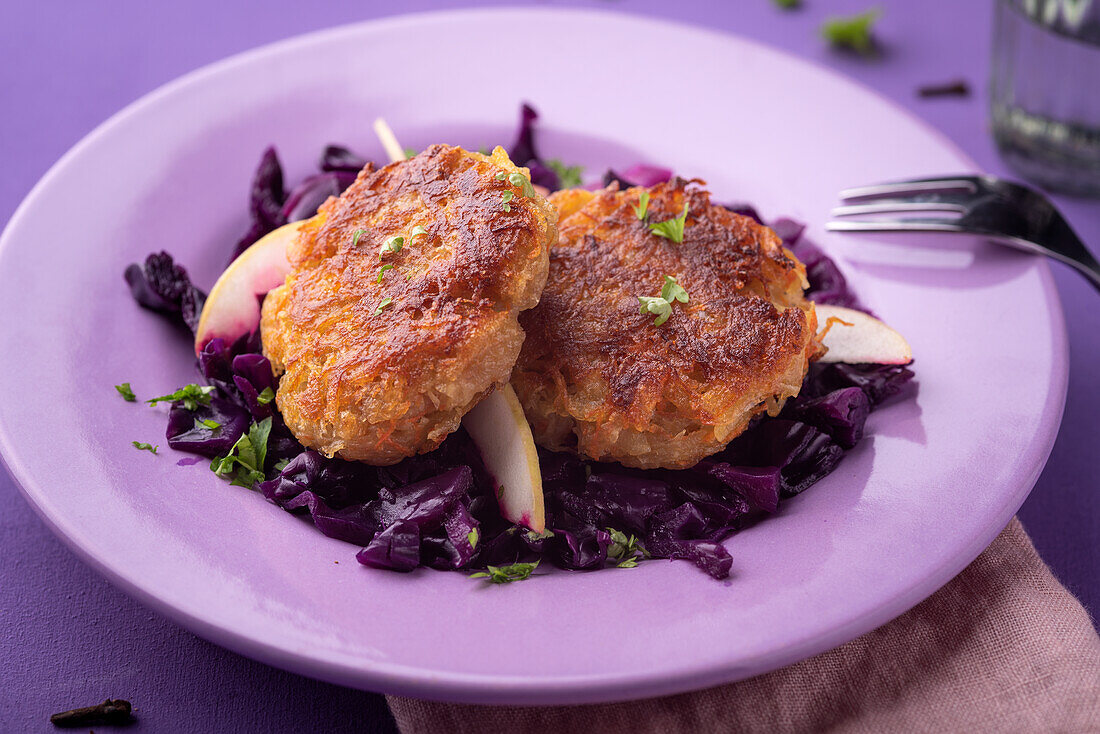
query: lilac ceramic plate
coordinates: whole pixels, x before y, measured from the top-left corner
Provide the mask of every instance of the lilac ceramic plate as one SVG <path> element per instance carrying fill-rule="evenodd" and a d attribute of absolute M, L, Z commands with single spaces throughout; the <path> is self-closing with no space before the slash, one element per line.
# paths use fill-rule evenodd
<path fill-rule="evenodd" d="M 752 676 L 841 644 L 912 607 L 964 567 L 999 531 L 1023 501 L 1043 466 L 1059 423 L 1066 383 L 1066 345 L 1059 303 L 1044 261 L 974 242 L 920 241 L 900 245 L 823 233 L 823 224 L 842 187 L 902 177 L 973 170 L 973 164 L 934 133 L 872 93 L 817 67 L 735 37 L 619 15 L 571 11 L 511 10 L 414 16 L 337 29 L 265 47 L 188 75 L 125 109 L 82 141 L 45 176 L 12 218 L 0 244 L 0 439 L 6 463 L 41 516 L 86 560 L 136 597 L 204 637 L 266 662 L 342 684 L 424 697 L 483 702 L 585 702 L 664 694 Z M 719 199 L 752 199 L 767 216 L 796 216 L 846 269 L 862 298 L 910 339 L 917 361 L 920 396 L 873 414 L 868 439 L 833 474 L 768 520 L 728 540 L 734 575 L 723 584 L 685 563 L 650 562 L 632 570 L 551 574 L 507 587 L 485 587 L 458 574 L 422 571 L 407 575 L 369 570 L 354 562 L 355 547 L 326 537 L 254 494 L 218 480 L 203 464 L 180 467 L 172 450 L 156 456 L 131 448 L 132 439 L 163 443 L 163 411 L 121 401 L 112 385 L 129 380 L 140 396 L 160 394 L 194 379 L 188 340 L 133 304 L 120 277 L 125 266 L 155 249 L 168 249 L 208 287 L 246 224 L 244 205 L 251 172 L 264 146 L 276 143 L 293 181 L 309 172 L 323 144 L 339 140 L 382 160 L 369 123 L 383 113 L 407 145 L 509 143 L 519 102 L 526 98 L 543 112 L 542 152 L 586 164 L 591 173 L 645 159 L 706 180 Z M 623 72 L 622 48 L 661 48 L 662 61 L 641 74 Z M 678 103 L 653 107 L 653 91 L 675 89 Z M 561 54 L 563 37 L 583 52 Z M 530 59 L 555 59 L 544 72 Z"/>

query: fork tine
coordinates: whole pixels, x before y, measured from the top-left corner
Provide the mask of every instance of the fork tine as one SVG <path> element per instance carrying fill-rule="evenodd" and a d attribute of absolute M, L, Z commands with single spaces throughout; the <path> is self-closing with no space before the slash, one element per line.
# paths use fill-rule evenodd
<path fill-rule="evenodd" d="M 896 197 L 873 199 L 868 203 L 849 205 L 834 208 L 831 212 L 831 216 L 836 217 L 893 212 L 921 212 L 932 211 L 964 213 L 968 210 L 966 203 L 973 196 L 945 195 L 923 195 L 915 198 L 904 198 Z"/>
<path fill-rule="evenodd" d="M 954 219 L 938 218 L 908 218 L 877 220 L 854 220 L 832 221 L 826 223 L 826 231 L 869 232 L 967 232 L 966 228 L 959 225 L 958 221 Z"/>
<path fill-rule="evenodd" d="M 860 199 L 870 199 L 891 196 L 900 196 L 942 191 L 967 191 L 973 193 L 978 190 L 978 183 L 976 177 L 956 176 L 952 177 L 917 179 L 858 187 L 847 189 L 840 192 L 840 198 L 845 201 Z"/>

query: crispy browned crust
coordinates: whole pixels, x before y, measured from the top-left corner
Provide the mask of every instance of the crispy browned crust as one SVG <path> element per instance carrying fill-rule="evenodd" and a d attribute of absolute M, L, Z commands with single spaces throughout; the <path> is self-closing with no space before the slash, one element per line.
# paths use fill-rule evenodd
<path fill-rule="evenodd" d="M 648 222 L 660 222 L 681 214 L 685 200 L 690 210 L 682 244 L 654 235 L 633 209 L 644 189 L 558 192 L 550 197 L 559 210 L 559 241 L 551 253 L 549 279 L 538 306 L 520 317 L 527 336 L 512 380 L 540 445 L 639 468 L 683 468 L 721 449 L 767 406 L 777 411 L 786 397 L 797 394 L 815 346 L 816 319 L 812 304 L 804 299 L 805 270 L 769 228 L 710 203 L 707 191 L 676 179 L 649 189 Z M 658 296 L 666 275 L 674 276 L 690 295 L 689 304 L 675 304 L 670 320 L 654 327 L 654 316 L 639 314 L 639 296 Z"/>
<path fill-rule="evenodd" d="M 541 196 L 522 197 L 522 188 L 497 179 L 497 174 L 519 171 L 499 148 L 489 157 L 438 144 L 411 159 L 377 170 L 365 169 L 343 195 L 324 204 L 316 218 L 304 226 L 289 252 L 292 270 L 285 283 L 265 299 L 261 328 L 264 351 L 281 377 L 276 402 L 289 427 L 301 442 L 326 454 L 382 465 L 435 448 L 484 393 L 507 380 L 523 339 L 517 313 L 536 304 L 546 278 L 548 252 L 556 237 L 556 211 Z M 406 237 L 402 251 L 379 256 L 380 247 L 393 236 Z M 502 207 L 503 192 L 513 191 L 509 212 Z M 380 265 L 393 264 L 378 283 Z M 418 224 L 428 235 L 409 237 Z M 386 296 L 393 301 L 375 315 Z"/>

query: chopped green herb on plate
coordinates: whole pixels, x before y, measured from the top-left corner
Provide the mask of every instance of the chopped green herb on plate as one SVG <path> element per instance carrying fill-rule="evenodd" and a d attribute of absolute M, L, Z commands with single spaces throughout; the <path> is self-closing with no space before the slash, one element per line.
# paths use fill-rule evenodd
<path fill-rule="evenodd" d="M 492 584 L 504 584 L 527 579 L 538 566 L 540 561 L 530 563 L 517 563 L 505 566 L 487 566 L 486 572 L 479 572 L 469 575 L 470 579 L 483 579 Z"/>
<path fill-rule="evenodd" d="M 880 10 L 872 9 L 853 16 L 828 18 L 823 24 L 821 28 L 822 35 L 833 47 L 849 49 L 865 55 L 871 55 L 875 49 L 875 44 L 872 32 L 872 26 L 880 15 Z"/>
<path fill-rule="evenodd" d="M 578 165 L 568 166 L 558 159 L 550 159 L 545 161 L 546 166 L 552 170 L 557 174 L 559 182 L 559 188 L 575 188 L 582 186 L 582 177 L 583 167 Z"/>
<path fill-rule="evenodd" d="M 186 410 L 195 411 L 199 405 L 210 405 L 211 395 L 216 389 L 212 386 L 202 386 L 191 383 L 172 393 L 152 398 L 145 402 L 153 406 L 159 402 L 180 402 Z"/>
<path fill-rule="evenodd" d="M 242 434 L 226 456 L 215 458 L 210 467 L 217 475 L 231 478 L 231 484 L 250 488 L 256 483 L 265 480 L 264 463 L 266 458 L 267 444 L 273 420 L 269 417 L 252 425 L 247 433 Z"/>

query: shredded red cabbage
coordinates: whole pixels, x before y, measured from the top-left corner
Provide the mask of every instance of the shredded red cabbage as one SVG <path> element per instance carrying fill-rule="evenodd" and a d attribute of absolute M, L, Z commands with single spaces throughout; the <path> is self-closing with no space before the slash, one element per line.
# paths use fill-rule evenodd
<path fill-rule="evenodd" d="M 142 306 L 167 315 L 175 321 L 184 325 L 193 332 L 196 328 L 207 295 L 192 284 L 186 269 L 174 263 L 173 258 L 166 252 L 148 254 L 144 264 L 131 263 L 124 271 L 124 277 L 135 300 Z"/>
<path fill-rule="evenodd" d="M 199 371 L 215 390 L 209 403 L 191 411 L 176 403 L 169 413 L 167 436 L 171 448 L 213 458 L 226 456 L 254 422 L 272 419 L 263 471 L 267 479 L 254 485 L 268 500 L 289 512 L 308 516 L 322 534 L 362 546 L 356 560 L 371 567 L 408 571 L 421 566 L 449 570 L 471 570 L 539 559 L 571 571 L 634 564 L 629 558 L 687 559 L 715 578 L 727 578 L 734 562 L 720 541 L 747 525 L 778 510 L 781 499 L 800 493 L 833 470 L 844 454 L 861 440 L 869 411 L 902 390 L 914 375 L 907 367 L 887 365 L 812 364 L 798 397 L 788 400 L 779 417 L 758 419 L 724 450 L 685 470 L 637 470 L 539 449 L 549 532 L 539 535 L 501 519 L 491 481 L 469 436 L 460 428 L 436 450 L 384 468 L 324 457 L 297 442 L 268 398 L 277 385 L 256 333 L 231 345 L 215 338 L 199 356 Z M 252 227 L 235 252 L 284 222 L 311 216 L 325 197 L 339 194 L 366 162 L 344 147 L 329 146 L 321 157 L 320 171 L 284 196 L 281 167 L 273 149 L 266 150 L 254 180 L 250 207 Z M 126 278 L 137 302 L 194 327 L 205 296 L 167 254 L 161 253 L 127 269 Z M 860 307 L 841 272 L 821 250 L 803 237 L 803 225 L 783 218 L 770 225 L 808 269 L 808 297 L 818 302 Z M 548 172 L 541 185 L 557 188 L 557 175 L 537 156 L 532 129 L 538 113 L 524 104 L 519 133 L 510 155 L 517 164 Z M 671 170 L 636 165 L 604 178 L 625 185 L 647 185 L 670 178 Z M 750 204 L 729 205 L 729 209 L 760 219 Z M 625 552 L 620 538 L 633 535 L 637 549 Z"/>
<path fill-rule="evenodd" d="M 621 188 L 628 188 L 632 186 L 648 187 L 669 181 L 673 175 L 671 169 L 647 164 L 636 164 L 619 173 L 609 169 L 605 174 L 602 181 L 603 186 L 607 186 L 613 183 L 618 183 Z"/>
<path fill-rule="evenodd" d="M 232 251 L 230 261 L 234 260 L 246 249 L 266 234 L 288 223 L 311 217 L 329 196 L 337 196 L 353 182 L 357 173 L 369 162 L 343 146 L 329 145 L 323 151 L 318 165 L 320 172 L 305 179 L 287 194 L 284 190 L 283 170 L 274 146 L 265 149 L 252 181 L 249 199 L 251 226 Z"/>
<path fill-rule="evenodd" d="M 548 163 L 538 155 L 534 140 L 534 132 L 535 124 L 539 117 L 537 112 L 528 103 L 522 103 L 521 108 L 519 125 L 516 139 L 509 151 L 509 158 L 518 166 L 524 166 L 529 169 L 532 183 L 552 191 L 559 190 L 561 182 L 557 173 Z"/>
<path fill-rule="evenodd" d="M 318 167 L 324 172 L 344 172 L 356 175 L 368 164 L 367 160 L 345 147 L 337 145 L 329 145 L 323 151 Z"/>

